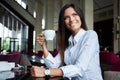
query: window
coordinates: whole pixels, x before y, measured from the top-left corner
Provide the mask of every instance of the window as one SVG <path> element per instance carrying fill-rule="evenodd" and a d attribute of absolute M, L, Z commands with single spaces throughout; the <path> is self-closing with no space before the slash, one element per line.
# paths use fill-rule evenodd
<path fill-rule="evenodd" d="M 3 7 L 0 5 L 0 10 L 1 8 L 0 13 L 1 11 L 0 16 L 0 37 L 1 41 L 0 44 L 1 42 L 0 48 L 1 48 L 0 50 L 4 50 L 17 51 L 25 51 L 25 52 L 27 51 L 27 47 L 28 33 L 28 25 L 27 25 L 15 15 L 13 14 L 11 14 L 11 12 L 7 10 Z"/>

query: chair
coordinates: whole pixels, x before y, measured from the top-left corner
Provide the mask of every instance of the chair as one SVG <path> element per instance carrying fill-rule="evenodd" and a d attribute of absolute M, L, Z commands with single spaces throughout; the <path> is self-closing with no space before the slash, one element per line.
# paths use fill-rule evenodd
<path fill-rule="evenodd" d="M 21 56 L 20 65 L 25 66 L 31 66 L 30 60 L 29 59 L 27 55 L 23 54 L 21 54 Z"/>
<path fill-rule="evenodd" d="M 28 55 L 33 56 L 31 55 L 36 55 L 35 51 L 34 53 L 33 50 L 28 50 Z"/>
<path fill-rule="evenodd" d="M 100 53 L 100 59 L 101 63 L 103 63 L 114 64 L 120 60 L 119 56 L 118 58 L 117 55 L 115 53 L 111 52 L 107 53 Z"/>
<path fill-rule="evenodd" d="M 0 61 L 6 61 L 11 62 L 15 62 L 15 65 L 20 64 L 21 56 L 21 54 L 9 54 L 5 55 L 0 55 Z"/>

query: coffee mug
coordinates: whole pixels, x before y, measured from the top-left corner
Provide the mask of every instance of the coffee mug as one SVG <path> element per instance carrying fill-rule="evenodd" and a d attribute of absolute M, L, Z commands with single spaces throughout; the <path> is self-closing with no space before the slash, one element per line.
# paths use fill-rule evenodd
<path fill-rule="evenodd" d="M 53 40 L 55 36 L 55 30 L 44 30 L 43 32 L 46 40 Z"/>

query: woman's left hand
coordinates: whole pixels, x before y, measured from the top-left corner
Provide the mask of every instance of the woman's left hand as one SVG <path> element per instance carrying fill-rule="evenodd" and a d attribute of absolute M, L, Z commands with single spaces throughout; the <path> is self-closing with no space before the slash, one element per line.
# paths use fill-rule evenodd
<path fill-rule="evenodd" d="M 31 71 L 31 75 L 34 77 L 44 77 L 45 75 L 44 70 L 45 72 L 45 68 L 44 67 L 32 66 Z"/>

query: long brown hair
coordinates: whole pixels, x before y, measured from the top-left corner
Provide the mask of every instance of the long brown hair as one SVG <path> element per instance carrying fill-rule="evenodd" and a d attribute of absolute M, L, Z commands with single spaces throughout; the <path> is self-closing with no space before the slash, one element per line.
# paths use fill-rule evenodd
<path fill-rule="evenodd" d="M 84 17 L 82 10 L 80 8 L 73 4 L 66 4 L 61 10 L 59 15 L 58 28 L 58 43 L 59 51 L 61 56 L 62 66 L 64 63 L 64 52 L 66 48 L 67 48 L 69 44 L 68 39 L 70 35 L 72 35 L 71 31 L 66 28 L 66 25 L 64 21 L 64 12 L 67 8 L 72 7 L 78 14 L 81 20 L 81 24 L 82 22 L 81 27 L 82 28 L 86 30 L 87 30 L 87 28 Z"/>

